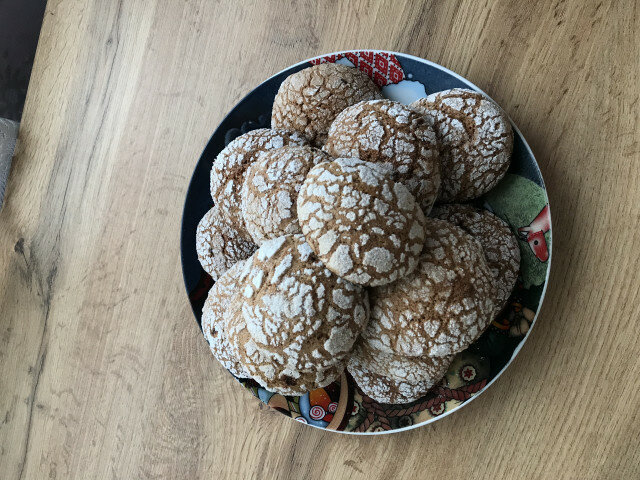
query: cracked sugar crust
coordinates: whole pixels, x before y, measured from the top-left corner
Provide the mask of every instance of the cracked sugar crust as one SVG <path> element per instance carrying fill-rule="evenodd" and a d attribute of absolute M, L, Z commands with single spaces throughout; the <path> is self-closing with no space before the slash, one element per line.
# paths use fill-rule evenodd
<path fill-rule="evenodd" d="M 256 243 L 261 245 L 266 239 L 275 238 L 287 234 L 295 234 L 301 231 L 297 219 L 297 208 L 296 203 L 299 191 L 308 172 L 314 165 L 323 161 L 330 160 L 329 156 L 320 150 L 305 146 L 303 147 L 286 147 L 259 153 L 257 159 L 247 170 L 242 190 L 242 212 L 246 229 Z"/>
<path fill-rule="evenodd" d="M 329 367 L 290 374 L 282 364 L 283 357 L 261 347 L 250 334 L 242 310 L 242 302 L 232 302 L 224 315 L 225 322 L 229 327 L 228 336 L 231 353 L 239 360 L 245 372 L 264 388 L 272 392 L 287 395 L 299 396 L 318 388 L 324 387 L 337 380 L 344 370 L 345 366 L 344 362 L 337 362 Z M 242 296 L 241 292 L 238 296 Z"/>
<path fill-rule="evenodd" d="M 432 128 L 423 117 L 400 103 L 388 100 L 374 100 L 359 103 L 344 110 L 335 120 L 331 126 L 324 150 L 334 157 L 353 157 L 372 162 L 390 164 L 393 168 L 393 179 L 405 185 L 418 201 L 425 214 L 429 212 L 438 194 L 441 182 L 436 135 Z"/>
<path fill-rule="evenodd" d="M 496 290 L 496 315 L 505 306 L 517 281 L 520 265 L 520 251 L 517 240 L 507 223 L 489 211 L 475 208 L 469 205 L 450 204 L 437 206 L 431 211 L 431 216 L 447 221 L 461 228 L 474 237 L 482 246 L 489 267 L 492 273 Z"/>
<path fill-rule="evenodd" d="M 417 400 L 427 394 L 432 387 L 445 375 L 453 357 L 425 357 L 420 359 L 398 355 L 386 354 L 370 349 L 363 342 L 358 342 L 348 364 L 348 370 L 363 393 L 378 402 L 390 404 L 409 403 Z"/>
<path fill-rule="evenodd" d="M 416 268 L 425 237 L 425 216 L 406 186 L 391 180 L 391 166 L 368 162 L 354 158 L 341 158 L 333 161 L 320 163 L 311 169 L 298 195 L 298 215 L 301 228 L 311 248 L 328 269 L 340 277 L 357 284 L 371 286 L 387 284 L 407 275 Z"/>
<path fill-rule="evenodd" d="M 442 185 L 438 201 L 443 202 L 466 201 L 480 196 L 493 188 L 505 174 L 509 166 L 513 147 L 513 133 L 511 125 L 506 115 L 499 106 L 482 94 L 471 90 L 457 88 L 432 94 L 411 104 L 412 108 L 424 116 L 433 125 L 440 144 Z"/>
<path fill-rule="evenodd" d="M 215 358 L 236 377 L 248 377 L 248 374 L 239 362 L 231 350 L 227 336 L 228 327 L 223 320 L 223 316 L 232 298 L 239 290 L 238 280 L 246 262 L 241 260 L 225 272 L 216 282 L 210 290 L 202 311 L 202 325 L 203 333 Z"/>
<path fill-rule="evenodd" d="M 201 266 L 215 281 L 228 269 L 238 262 L 251 256 L 257 247 L 252 241 L 246 238 L 239 232 L 221 215 L 219 207 L 215 204 L 205 215 L 198 224 L 196 234 L 196 250 Z"/>
<path fill-rule="evenodd" d="M 364 394 L 376 401 L 385 404 L 401 404 L 414 402 L 428 393 L 432 386 L 429 382 L 419 382 L 415 385 L 408 382 L 395 380 L 362 368 L 354 362 L 349 365 L 349 372 L 362 392 Z"/>
<path fill-rule="evenodd" d="M 380 91 L 373 81 L 364 73 L 355 68 L 333 63 L 323 63 L 300 71 L 291 75 L 284 80 L 279 89 L 273 104 L 271 124 L 275 128 L 300 132 L 314 145 L 319 146 L 324 145 L 330 125 L 339 113 L 349 106 L 364 100 L 383 98 Z"/>
<path fill-rule="evenodd" d="M 246 170 L 250 164 L 254 162 L 259 152 L 285 147 L 289 145 L 303 146 L 308 143 L 300 134 L 296 133 L 263 128 L 251 131 L 239 136 L 227 145 L 218 155 L 214 161 L 210 174 L 210 190 L 213 201 L 219 206 L 222 216 L 239 231 L 243 231 L 244 227 L 240 210 L 241 202 L 241 191 Z"/>
<path fill-rule="evenodd" d="M 355 363 L 358 367 L 396 381 L 403 381 L 414 385 L 422 382 L 429 383 L 431 386 L 439 381 L 444 375 L 455 355 L 441 357 L 419 356 L 408 356 L 397 354 L 384 353 L 371 347 L 367 342 L 360 340 L 355 345 L 347 367 L 350 370 Z"/>
<path fill-rule="evenodd" d="M 371 289 L 371 317 L 363 337 L 372 348 L 385 352 L 416 356 L 447 356 L 460 352 L 476 340 L 493 319 L 495 290 L 492 274 L 479 243 L 462 229 L 442 220 L 427 218 L 427 236 L 418 267 L 414 274 L 393 284 Z"/>
<path fill-rule="evenodd" d="M 369 310 L 367 293 L 364 289 L 332 274 L 316 257 L 302 235 L 288 235 L 264 242 L 247 263 L 241 281 L 241 295 L 232 300 L 231 307 L 241 312 L 242 320 L 230 336 L 230 341 L 245 368 L 255 380 L 269 390 L 298 395 L 332 382 L 342 372 L 355 341 L 364 328 L 368 319 Z"/>

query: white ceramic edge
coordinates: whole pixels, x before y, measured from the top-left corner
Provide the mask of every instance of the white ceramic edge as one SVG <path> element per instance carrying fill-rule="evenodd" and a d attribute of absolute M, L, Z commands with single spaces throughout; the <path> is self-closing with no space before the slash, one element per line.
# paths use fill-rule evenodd
<path fill-rule="evenodd" d="M 549 220 L 551 240 L 551 247 L 549 253 L 548 266 L 545 278 L 545 284 L 539 300 L 538 307 L 529 329 L 522 340 L 514 350 L 510 359 L 494 378 L 490 381 L 479 391 L 463 403 L 444 413 L 420 423 L 401 428 L 386 431 L 372 432 L 358 432 L 334 430 L 305 423 L 297 422 L 326 432 L 340 433 L 346 435 L 368 435 L 366 436 L 393 434 L 415 429 L 437 421 L 457 411 L 477 398 L 489 388 L 505 371 L 511 364 L 526 342 L 537 320 L 546 292 L 550 276 L 553 246 L 553 231 L 550 208 Z M 376 53 L 387 53 L 407 57 L 419 62 L 424 63 L 449 74 L 467 84 L 475 90 L 483 94 L 497 104 L 488 94 L 467 79 L 449 69 L 431 61 L 409 54 L 387 50 L 365 49 L 354 49 L 332 52 L 309 58 L 287 67 L 283 69 L 266 79 L 263 83 L 291 68 L 331 55 L 336 55 L 359 51 L 370 51 Z M 536 163 L 540 172 L 538 163 L 527 141 L 513 121 L 507 114 L 512 127 L 521 138 L 526 149 Z M 549 205 L 549 199 L 545 187 L 545 196 Z M 292 421 L 296 422 L 294 418 L 288 417 Z M 540 171 L 541 178 L 545 181 Z"/>

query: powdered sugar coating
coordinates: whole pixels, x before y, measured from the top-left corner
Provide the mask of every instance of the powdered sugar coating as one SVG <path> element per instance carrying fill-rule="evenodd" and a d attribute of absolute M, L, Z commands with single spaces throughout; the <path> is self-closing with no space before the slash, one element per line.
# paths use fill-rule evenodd
<path fill-rule="evenodd" d="M 309 170 L 317 163 L 331 158 L 319 149 L 304 147 L 285 147 L 260 153 L 254 163 L 248 167 L 242 189 L 242 212 L 246 229 L 256 243 L 260 244 L 267 239 L 274 238 L 287 234 L 301 233 L 300 227 L 297 220 L 297 209 L 296 204 L 298 193 Z"/>
<path fill-rule="evenodd" d="M 264 242 L 247 263 L 241 282 L 242 295 L 233 299 L 229 308 L 241 313 L 242 320 L 236 320 L 229 337 L 233 349 L 238 355 L 242 364 L 255 380 L 269 390 L 284 394 L 298 395 L 326 385 L 337 378 L 342 371 L 356 339 L 364 328 L 368 319 L 368 299 L 365 290 L 330 273 L 315 256 L 302 235 L 288 235 Z"/>
<path fill-rule="evenodd" d="M 357 360 L 361 367 L 396 381 L 405 381 L 411 384 L 416 384 L 420 382 L 428 382 L 432 385 L 442 378 L 451 362 L 455 356 L 436 357 L 424 356 L 409 356 L 392 353 L 385 353 L 372 348 L 366 341 L 360 340 L 355 344 L 349 363 Z"/>
<path fill-rule="evenodd" d="M 275 128 L 300 132 L 316 146 L 321 146 L 325 141 L 331 123 L 340 112 L 349 106 L 364 100 L 382 98 L 379 89 L 369 77 L 358 69 L 334 63 L 324 63 L 301 70 L 287 77 L 280 86 L 273 104 L 271 124 Z"/>
<path fill-rule="evenodd" d="M 354 158 L 341 158 L 333 161 L 320 163 L 310 170 L 298 196 L 298 216 L 301 228 L 310 246 L 327 268 L 337 275 L 357 284 L 371 286 L 387 284 L 405 276 L 416 268 L 425 237 L 425 217 L 420 207 L 405 186 L 392 180 L 390 165 L 373 163 Z"/>
<path fill-rule="evenodd" d="M 492 273 L 496 290 L 496 314 L 504 308 L 516 283 L 520 266 L 520 252 L 518 242 L 507 223 L 489 211 L 478 209 L 470 205 L 451 204 L 436 206 L 431 213 L 433 217 L 445 220 L 461 228 L 474 237 L 482 246 L 489 267 Z"/>
<path fill-rule="evenodd" d="M 302 395 L 314 389 L 326 386 L 338 379 L 346 367 L 342 361 L 323 369 L 316 369 L 312 371 L 296 372 L 294 376 L 288 376 L 286 367 L 281 364 L 286 361 L 284 356 L 275 354 L 262 348 L 250 335 L 246 322 L 242 314 L 242 303 L 233 301 L 224 315 L 230 329 L 228 334 L 232 353 L 239 358 L 251 377 L 264 388 L 272 392 L 284 395 Z"/>
<path fill-rule="evenodd" d="M 513 131 L 506 114 L 493 102 L 480 93 L 466 89 L 456 88 L 432 94 L 411 104 L 412 108 L 424 116 L 434 128 L 440 143 L 442 168 L 442 184 L 439 198 L 440 202 L 466 201 L 480 196 L 493 188 L 505 174 L 509 166 L 513 145 Z"/>
<path fill-rule="evenodd" d="M 412 402 L 422 397 L 445 375 L 453 357 L 409 357 L 378 352 L 368 347 L 366 343 L 358 342 L 348 363 L 348 370 L 364 394 L 378 402 L 394 404 Z"/>
<path fill-rule="evenodd" d="M 247 373 L 231 352 L 227 336 L 228 327 L 223 320 L 223 316 L 232 298 L 239 290 L 238 281 L 245 262 L 241 260 L 225 272 L 217 281 L 210 290 L 202 311 L 202 329 L 205 337 L 215 358 L 234 375 L 240 377 L 249 377 Z"/>
<path fill-rule="evenodd" d="M 414 274 L 393 284 L 375 288 L 371 292 L 371 318 L 363 337 L 372 348 L 385 352 L 414 356 L 447 356 L 460 352 L 477 339 L 493 318 L 495 293 L 492 274 L 487 264 L 480 244 L 462 229 L 442 220 L 427 218 L 427 236 L 418 267 Z"/>
<path fill-rule="evenodd" d="M 390 164 L 393 168 L 393 180 L 405 185 L 418 201 L 425 214 L 429 212 L 437 196 L 440 185 L 440 164 L 435 133 L 422 116 L 400 103 L 388 100 L 374 100 L 361 102 L 346 109 L 337 116 L 330 129 L 324 150 L 334 157 L 353 157 L 372 162 Z"/>
<path fill-rule="evenodd" d="M 215 205 L 205 215 L 198 224 L 196 234 L 196 249 L 199 260 L 203 268 L 215 281 L 228 269 L 236 263 L 251 256 L 257 247 L 252 241 L 246 238 L 239 232 L 221 215 L 219 207 Z"/>
<path fill-rule="evenodd" d="M 309 143 L 302 136 L 294 132 L 281 131 L 263 128 L 247 132 L 233 140 L 220 152 L 214 161 L 210 175 L 210 190 L 214 203 L 218 205 L 222 216 L 239 231 L 243 231 L 244 227 L 240 210 L 241 200 L 241 191 L 246 170 L 250 164 L 254 162 L 259 152 L 285 147 L 289 145 L 301 146 Z"/>

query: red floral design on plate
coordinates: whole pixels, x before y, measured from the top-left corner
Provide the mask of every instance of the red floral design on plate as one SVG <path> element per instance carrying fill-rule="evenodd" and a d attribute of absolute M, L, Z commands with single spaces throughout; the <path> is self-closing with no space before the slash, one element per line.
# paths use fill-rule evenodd
<path fill-rule="evenodd" d="M 476 376 L 476 369 L 471 365 L 466 365 L 461 368 L 460 373 L 460 377 L 466 382 L 472 381 Z"/>
<path fill-rule="evenodd" d="M 442 414 L 445 410 L 445 403 L 441 402 L 430 407 L 429 410 L 432 415 L 437 416 Z"/>

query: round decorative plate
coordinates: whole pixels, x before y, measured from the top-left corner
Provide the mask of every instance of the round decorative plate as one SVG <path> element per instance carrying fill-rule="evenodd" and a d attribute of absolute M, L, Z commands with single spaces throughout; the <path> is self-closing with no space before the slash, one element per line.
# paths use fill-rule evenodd
<path fill-rule="evenodd" d="M 545 292 L 551 261 L 551 221 L 547 195 L 541 174 L 531 150 L 514 123 L 514 150 L 508 173 L 498 186 L 478 201 L 478 205 L 492 211 L 506 221 L 519 240 L 521 255 L 521 274 L 508 304 L 481 337 L 466 350 L 457 355 L 444 378 L 423 398 L 408 404 L 381 404 L 364 395 L 346 371 L 338 381 L 299 397 L 275 394 L 262 388 L 253 380 L 237 379 L 240 383 L 263 402 L 295 420 L 320 428 L 354 434 L 370 434 L 395 432 L 428 424 L 460 408 L 483 392 L 500 376 L 515 357 L 526 340 L 536 319 Z M 312 65 L 327 62 L 338 62 L 354 66 L 369 75 L 381 89 L 384 96 L 407 104 L 430 93 L 458 87 L 482 91 L 466 79 L 432 62 L 405 54 L 385 51 L 360 50 L 334 53 L 303 61 L 284 70 L 265 81 L 238 103 L 227 115 L 213 134 L 197 164 L 187 192 L 182 222 L 181 251 L 184 281 L 196 320 L 200 324 L 203 304 L 213 281 L 199 265 L 195 247 L 196 225 L 213 204 L 209 190 L 209 173 L 214 159 L 224 146 L 241 134 L 257 128 L 269 127 L 273 100 L 282 81 L 289 75 Z"/>

